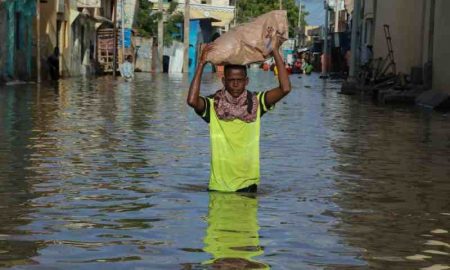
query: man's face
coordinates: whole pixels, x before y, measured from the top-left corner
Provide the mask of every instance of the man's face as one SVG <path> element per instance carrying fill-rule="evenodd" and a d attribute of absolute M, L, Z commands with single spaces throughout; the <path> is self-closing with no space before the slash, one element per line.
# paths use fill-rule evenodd
<path fill-rule="evenodd" d="M 247 85 L 249 81 L 247 76 L 245 74 L 244 70 L 240 69 L 235 69 L 231 68 L 226 71 L 224 75 L 226 75 L 222 78 L 223 86 L 224 84 L 226 90 L 234 97 L 238 97 L 244 92 Z"/>

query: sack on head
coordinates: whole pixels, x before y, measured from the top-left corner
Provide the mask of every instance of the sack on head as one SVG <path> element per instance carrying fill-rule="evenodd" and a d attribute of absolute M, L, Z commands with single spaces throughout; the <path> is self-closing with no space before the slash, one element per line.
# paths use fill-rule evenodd
<path fill-rule="evenodd" d="M 233 64 L 244 65 L 256 62 L 262 62 L 272 53 L 272 46 L 271 42 L 274 35 L 279 35 L 286 39 L 288 38 L 288 31 L 287 12 L 284 10 L 275 10 L 262 15 L 247 23 L 237 26 L 221 36 L 213 42 L 215 45 L 214 50 L 209 53 L 206 60 L 218 65 L 227 64 Z"/>

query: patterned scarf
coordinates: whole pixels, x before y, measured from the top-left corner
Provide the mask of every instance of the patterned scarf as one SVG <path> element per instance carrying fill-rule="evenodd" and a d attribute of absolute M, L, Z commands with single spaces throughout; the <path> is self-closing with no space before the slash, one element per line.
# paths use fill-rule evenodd
<path fill-rule="evenodd" d="M 235 119 L 239 119 L 245 122 L 249 123 L 255 121 L 257 117 L 258 101 L 256 95 L 248 91 L 244 91 L 239 97 L 235 98 L 227 91 L 225 89 L 221 89 L 216 92 L 214 96 L 214 105 L 215 111 L 217 115 L 220 120 L 230 121 Z"/>

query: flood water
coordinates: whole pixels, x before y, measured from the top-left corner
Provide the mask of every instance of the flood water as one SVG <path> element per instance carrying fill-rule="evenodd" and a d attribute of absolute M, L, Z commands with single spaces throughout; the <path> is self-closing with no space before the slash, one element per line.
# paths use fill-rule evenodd
<path fill-rule="evenodd" d="M 128 83 L 110 78 L 61 80 L 57 85 L 28 85 L 1 87 L 0 94 L 0 268 L 21 269 L 415 269 L 440 270 L 450 267 L 450 115 L 413 108 L 378 106 L 361 98 L 339 95 L 339 84 L 310 77 L 291 76 L 293 87 L 291 94 L 262 119 L 261 142 L 261 184 L 257 196 L 206 192 L 209 173 L 209 127 L 185 104 L 189 79 L 179 76 L 138 74 L 136 82 Z M 249 90 L 266 90 L 277 85 L 272 73 L 251 71 Z M 220 82 L 214 74 L 204 74 L 203 93 L 210 94 L 219 88 Z"/>

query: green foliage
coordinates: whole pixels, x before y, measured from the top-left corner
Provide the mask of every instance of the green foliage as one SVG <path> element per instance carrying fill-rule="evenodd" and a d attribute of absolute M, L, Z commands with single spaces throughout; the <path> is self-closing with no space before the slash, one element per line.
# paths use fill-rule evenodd
<path fill-rule="evenodd" d="M 256 17 L 263 14 L 271 11 L 279 9 L 279 0 L 237 0 L 237 22 L 242 23 L 247 22 Z M 283 9 L 287 10 L 288 19 L 289 25 L 289 36 L 292 37 L 296 36 L 297 32 L 298 20 L 298 6 L 294 0 L 283 0 L 282 5 Z M 303 5 L 303 11 L 301 15 L 301 23 L 303 27 L 307 25 L 305 18 L 309 15 L 309 12 L 305 11 L 305 7 Z"/>
<path fill-rule="evenodd" d="M 184 14 L 181 12 L 175 12 L 169 17 L 164 27 L 164 44 L 167 46 L 171 46 L 171 45 L 174 40 L 181 41 L 181 36 L 182 28 L 181 31 L 177 24 L 183 24 L 184 20 Z M 181 34 L 177 36 L 174 36 L 178 34 Z"/>
<path fill-rule="evenodd" d="M 156 38 L 158 36 L 158 22 L 163 19 L 163 14 L 153 8 L 157 8 L 157 3 L 155 5 L 147 0 L 139 0 L 140 7 L 137 16 L 137 22 L 136 26 L 140 34 L 145 37 L 152 37 Z M 178 4 L 176 1 L 172 1 L 166 11 L 166 21 L 164 27 L 164 45 L 170 46 L 175 38 L 174 39 L 174 35 L 180 32 L 179 28 L 175 25 L 178 23 L 182 23 L 184 19 L 182 12 L 177 12 L 176 9 Z M 157 45 L 157 38 L 153 44 Z"/>

